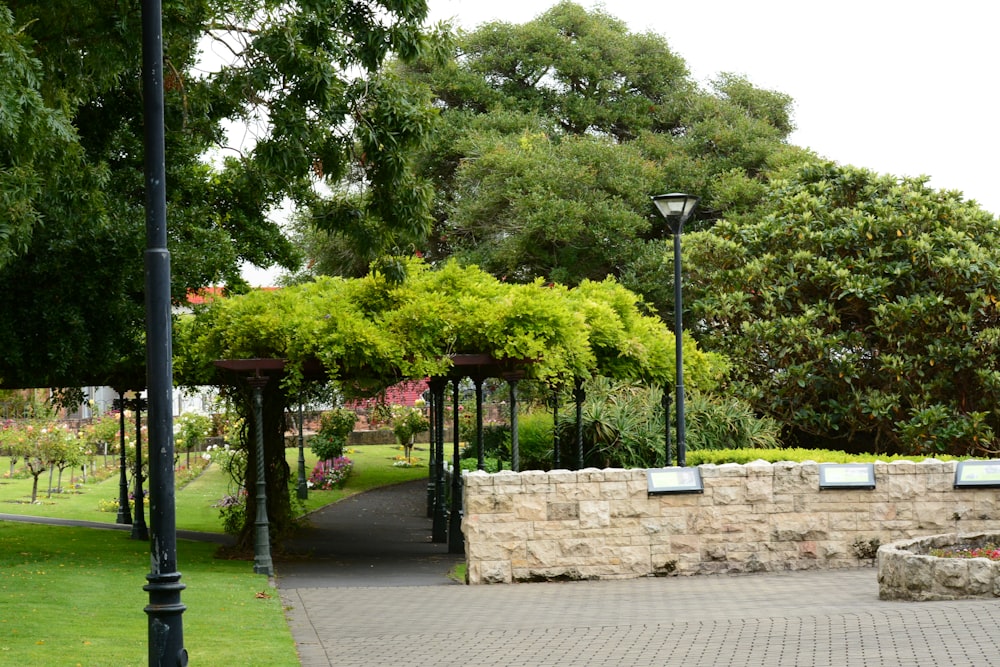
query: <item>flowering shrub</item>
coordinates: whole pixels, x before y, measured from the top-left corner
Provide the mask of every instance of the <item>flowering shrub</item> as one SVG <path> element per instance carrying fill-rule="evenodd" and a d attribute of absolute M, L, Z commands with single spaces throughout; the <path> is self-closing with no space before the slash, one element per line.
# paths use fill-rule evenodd
<path fill-rule="evenodd" d="M 1000 561 L 1000 546 L 992 543 L 979 547 L 956 547 L 932 549 L 929 554 L 936 557 L 955 558 L 985 558 L 996 561 Z"/>
<path fill-rule="evenodd" d="M 347 458 L 342 456 L 333 459 L 318 462 L 313 469 L 308 481 L 310 488 L 316 488 L 320 490 L 329 490 L 343 487 L 353 468 L 353 462 Z"/>
<path fill-rule="evenodd" d="M 98 501 L 98 511 L 102 512 L 115 513 L 119 510 L 119 500 L 115 498 L 107 500 L 103 499 Z M 130 507 L 132 506 L 132 502 L 130 500 Z"/>
<path fill-rule="evenodd" d="M 339 408 L 322 413 L 320 421 L 320 430 L 309 439 L 311 450 L 322 460 L 334 460 L 338 457 L 342 457 L 345 444 L 357 421 L 357 415 L 351 410 L 343 408 Z"/>
<path fill-rule="evenodd" d="M 211 506 L 219 508 L 220 514 L 223 524 L 224 531 L 228 534 L 234 535 L 239 533 L 245 523 L 247 511 L 246 505 L 248 494 L 245 489 L 241 489 L 235 494 L 231 494 L 225 496 Z"/>

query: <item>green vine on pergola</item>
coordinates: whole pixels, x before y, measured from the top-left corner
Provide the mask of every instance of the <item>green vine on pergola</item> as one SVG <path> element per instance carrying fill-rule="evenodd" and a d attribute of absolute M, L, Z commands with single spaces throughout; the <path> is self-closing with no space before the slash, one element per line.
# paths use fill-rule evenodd
<path fill-rule="evenodd" d="M 573 289 L 539 280 L 528 284 L 507 284 L 476 268 L 449 262 L 437 270 L 416 259 L 409 260 L 407 280 L 396 285 L 377 273 L 358 279 L 323 277 L 311 283 L 216 300 L 189 316 L 182 316 L 175 329 L 175 376 L 182 385 L 219 384 L 215 361 L 225 359 L 284 359 L 282 382 L 289 396 L 317 380 L 335 381 L 347 394 L 371 395 L 402 380 L 449 375 L 452 354 L 487 354 L 500 361 L 531 361 L 519 365 L 528 378 L 558 386 L 598 375 L 670 385 L 674 376 L 674 337 L 660 318 L 645 312 L 638 297 L 611 279 L 600 282 L 586 281 Z M 713 385 L 722 363 L 687 340 L 685 344 L 685 375 L 692 386 Z"/>

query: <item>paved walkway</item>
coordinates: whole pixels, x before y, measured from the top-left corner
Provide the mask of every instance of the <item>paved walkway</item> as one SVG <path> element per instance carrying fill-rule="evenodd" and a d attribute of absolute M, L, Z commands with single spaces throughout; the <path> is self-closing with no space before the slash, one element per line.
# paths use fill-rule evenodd
<path fill-rule="evenodd" d="M 312 530 L 294 545 L 294 550 L 313 557 L 278 561 L 276 579 L 304 667 L 399 666 L 605 666 L 682 665 L 686 667 L 751 666 L 828 667 L 1000 665 L 1000 602 L 985 600 L 942 602 L 880 602 L 874 568 L 747 575 L 658 578 L 618 581 L 520 584 L 469 587 L 452 582 L 444 575 L 458 558 L 447 554 L 447 545 L 430 543 L 431 522 L 426 517 L 426 484 L 409 484 L 363 494 L 314 514 Z"/>

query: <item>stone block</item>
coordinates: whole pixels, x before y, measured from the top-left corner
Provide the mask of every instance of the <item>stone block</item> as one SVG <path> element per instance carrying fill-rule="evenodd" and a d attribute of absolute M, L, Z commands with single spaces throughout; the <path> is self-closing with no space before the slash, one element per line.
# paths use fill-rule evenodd
<path fill-rule="evenodd" d="M 513 512 L 514 503 L 510 495 L 504 494 L 467 494 L 464 498 L 464 511 L 468 514 L 508 514 Z"/>
<path fill-rule="evenodd" d="M 519 520 L 536 521 L 545 521 L 547 518 L 547 506 L 548 504 L 544 495 L 526 493 L 513 497 L 513 514 L 515 518 Z"/>
<path fill-rule="evenodd" d="M 558 521 L 577 520 L 579 517 L 579 504 L 575 502 L 550 502 L 546 504 L 547 510 L 546 517 L 547 521 Z"/>
<path fill-rule="evenodd" d="M 603 483 L 597 482 L 582 482 L 577 484 L 567 485 L 561 485 L 557 487 L 557 495 L 560 499 L 569 500 L 596 500 L 606 497 L 603 491 Z"/>
<path fill-rule="evenodd" d="M 513 579 L 511 566 L 509 561 L 481 561 L 474 564 L 471 563 L 467 570 L 470 584 L 485 584 L 512 583 Z"/>
<path fill-rule="evenodd" d="M 613 482 L 604 482 L 591 486 L 594 490 L 594 498 L 610 499 L 623 499 L 631 497 L 632 493 L 627 482 L 623 481 L 615 481 Z"/>
<path fill-rule="evenodd" d="M 548 480 L 550 484 L 577 484 L 580 478 L 576 472 L 562 469 L 553 470 L 548 472 Z"/>
<path fill-rule="evenodd" d="M 772 501 L 774 496 L 773 475 L 769 474 L 751 474 L 747 477 L 746 494 L 746 501 L 749 503 L 763 503 Z M 770 467 L 768 471 L 770 474 Z"/>
<path fill-rule="evenodd" d="M 581 528 L 593 528 L 609 526 L 611 521 L 610 514 L 610 507 L 608 501 L 579 501 L 579 523 Z"/>
<path fill-rule="evenodd" d="M 710 490 L 713 496 L 714 503 L 717 505 L 742 505 L 747 503 L 747 496 L 746 487 L 744 483 L 736 484 L 713 485 Z M 746 480 L 740 480 L 742 483 Z"/>

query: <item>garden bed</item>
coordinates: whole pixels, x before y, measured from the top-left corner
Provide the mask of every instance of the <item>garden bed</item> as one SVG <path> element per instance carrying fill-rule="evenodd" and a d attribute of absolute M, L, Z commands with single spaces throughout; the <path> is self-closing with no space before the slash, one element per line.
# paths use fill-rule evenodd
<path fill-rule="evenodd" d="M 878 550 L 878 568 L 879 598 L 885 600 L 944 600 L 1000 597 L 1000 562 L 986 557 L 955 557 L 960 552 L 970 552 L 1000 543 L 1000 533 L 957 534 L 953 533 L 899 541 L 881 546 Z"/>

